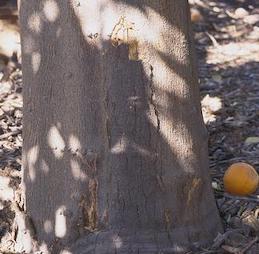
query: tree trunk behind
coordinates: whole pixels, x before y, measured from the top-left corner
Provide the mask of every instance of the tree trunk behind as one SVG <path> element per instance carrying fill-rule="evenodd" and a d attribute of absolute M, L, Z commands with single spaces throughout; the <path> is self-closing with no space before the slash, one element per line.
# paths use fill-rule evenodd
<path fill-rule="evenodd" d="M 23 152 L 24 180 L 26 191 L 26 209 L 34 234 L 30 232 L 32 238 L 37 239 L 40 248 L 55 253 L 65 249 L 71 253 L 96 253 L 100 254 L 119 253 L 180 253 L 199 245 L 208 245 L 221 229 L 220 221 L 211 188 L 208 169 L 207 136 L 201 114 L 199 92 L 190 28 L 189 8 L 187 1 L 179 0 L 113 0 L 79 1 L 21 0 L 21 16 L 24 90 L 24 145 Z M 27 243 L 27 251 L 34 248 Z"/>

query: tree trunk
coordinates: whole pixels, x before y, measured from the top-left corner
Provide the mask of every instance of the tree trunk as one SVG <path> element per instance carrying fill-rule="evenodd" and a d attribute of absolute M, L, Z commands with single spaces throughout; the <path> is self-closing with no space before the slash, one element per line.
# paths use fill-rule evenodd
<path fill-rule="evenodd" d="M 121 253 L 180 253 L 195 247 L 209 244 L 221 229 L 220 221 L 212 192 L 208 169 L 207 134 L 201 115 L 199 92 L 190 28 L 189 8 L 186 0 L 103 0 L 87 1 L 21 0 L 20 17 L 22 36 L 24 95 L 24 141 L 23 152 L 24 180 L 26 191 L 26 210 L 36 234 L 29 233 L 37 240 L 40 249 L 47 249 L 54 254 L 66 249 L 68 253 L 96 253 L 100 254 Z M 35 248 L 28 243 L 26 251 Z"/>

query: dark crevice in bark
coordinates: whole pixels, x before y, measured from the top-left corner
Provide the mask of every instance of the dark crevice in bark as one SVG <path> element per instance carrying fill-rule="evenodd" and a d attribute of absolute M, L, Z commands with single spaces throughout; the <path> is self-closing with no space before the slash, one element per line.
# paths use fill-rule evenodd
<path fill-rule="evenodd" d="M 105 86 L 106 78 L 104 77 L 103 85 L 104 95 L 104 99 L 105 119 L 106 136 L 107 136 L 108 147 L 110 150 L 111 146 L 111 134 L 109 115 L 108 108 L 109 110 L 109 92 L 107 87 Z M 105 73 L 105 71 L 102 72 Z"/>
<path fill-rule="evenodd" d="M 149 82 L 151 94 L 150 97 L 150 103 L 152 106 L 154 110 L 155 116 L 156 114 L 157 124 L 157 131 L 159 134 L 160 130 L 160 124 L 159 113 L 157 109 L 156 105 L 154 101 L 155 91 L 153 84 L 153 79 L 154 75 L 153 71 L 153 67 L 154 66 L 150 65 L 150 82 Z"/>
<path fill-rule="evenodd" d="M 164 181 L 163 180 L 162 171 L 160 174 L 162 175 L 157 175 L 157 182 L 161 192 L 165 192 L 166 191 L 166 187 Z"/>
<path fill-rule="evenodd" d="M 106 134 L 108 142 L 108 146 L 110 150 L 111 148 L 111 135 L 110 128 L 109 119 L 107 115 L 106 121 L 105 125 L 106 123 Z"/>

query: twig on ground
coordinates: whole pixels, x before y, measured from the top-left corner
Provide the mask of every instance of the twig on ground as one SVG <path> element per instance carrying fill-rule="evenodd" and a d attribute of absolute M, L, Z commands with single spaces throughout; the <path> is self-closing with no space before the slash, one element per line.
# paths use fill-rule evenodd
<path fill-rule="evenodd" d="M 224 192 L 224 197 L 236 200 L 244 200 L 250 202 L 254 202 L 259 203 L 259 199 L 256 197 L 257 198 L 251 197 L 235 196 L 225 193 Z"/>
<path fill-rule="evenodd" d="M 253 240 L 248 243 L 246 247 L 245 247 L 239 252 L 236 254 L 245 254 L 245 252 L 251 248 L 259 239 L 257 235 Z"/>
<path fill-rule="evenodd" d="M 214 242 L 212 246 L 212 249 L 216 249 L 220 247 L 229 236 L 230 235 L 233 233 L 239 232 L 243 232 L 242 231 L 241 229 L 233 229 L 235 230 L 230 230 L 226 232 L 223 234 L 218 233 L 217 237 L 214 240 Z"/>
<path fill-rule="evenodd" d="M 206 33 L 206 34 L 210 39 L 212 42 L 214 47 L 219 47 L 219 44 L 213 36 L 207 32 Z"/>
<path fill-rule="evenodd" d="M 16 135 L 21 133 L 23 131 L 20 129 L 6 133 L 2 134 L 1 136 L 0 134 L 0 140 L 5 139 L 11 136 Z"/>

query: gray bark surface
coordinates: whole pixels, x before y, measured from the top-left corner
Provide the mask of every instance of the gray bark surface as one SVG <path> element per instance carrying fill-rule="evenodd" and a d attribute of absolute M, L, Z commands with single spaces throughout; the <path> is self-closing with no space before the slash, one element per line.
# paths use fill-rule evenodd
<path fill-rule="evenodd" d="M 21 0 L 20 12 L 24 90 L 23 164 L 26 193 L 26 210 L 35 228 L 35 237 L 40 245 L 46 243 L 51 253 L 58 253 L 62 248 L 74 253 L 96 253 L 100 254 L 119 253 L 180 253 L 196 246 L 209 244 L 221 229 L 220 221 L 212 192 L 208 169 L 207 134 L 201 115 L 199 91 L 190 27 L 188 1 L 154 0 L 134 0 L 115 1 L 97 0 L 90 4 L 85 1 Z M 159 30 L 159 38 L 155 43 L 147 38 L 152 35 L 152 31 L 141 39 L 141 35 L 151 25 Z M 107 11 L 111 6 L 113 11 L 114 16 L 107 16 Z M 127 37 L 129 32 L 136 32 L 132 38 Z M 144 19 L 134 19 L 138 15 Z"/>

